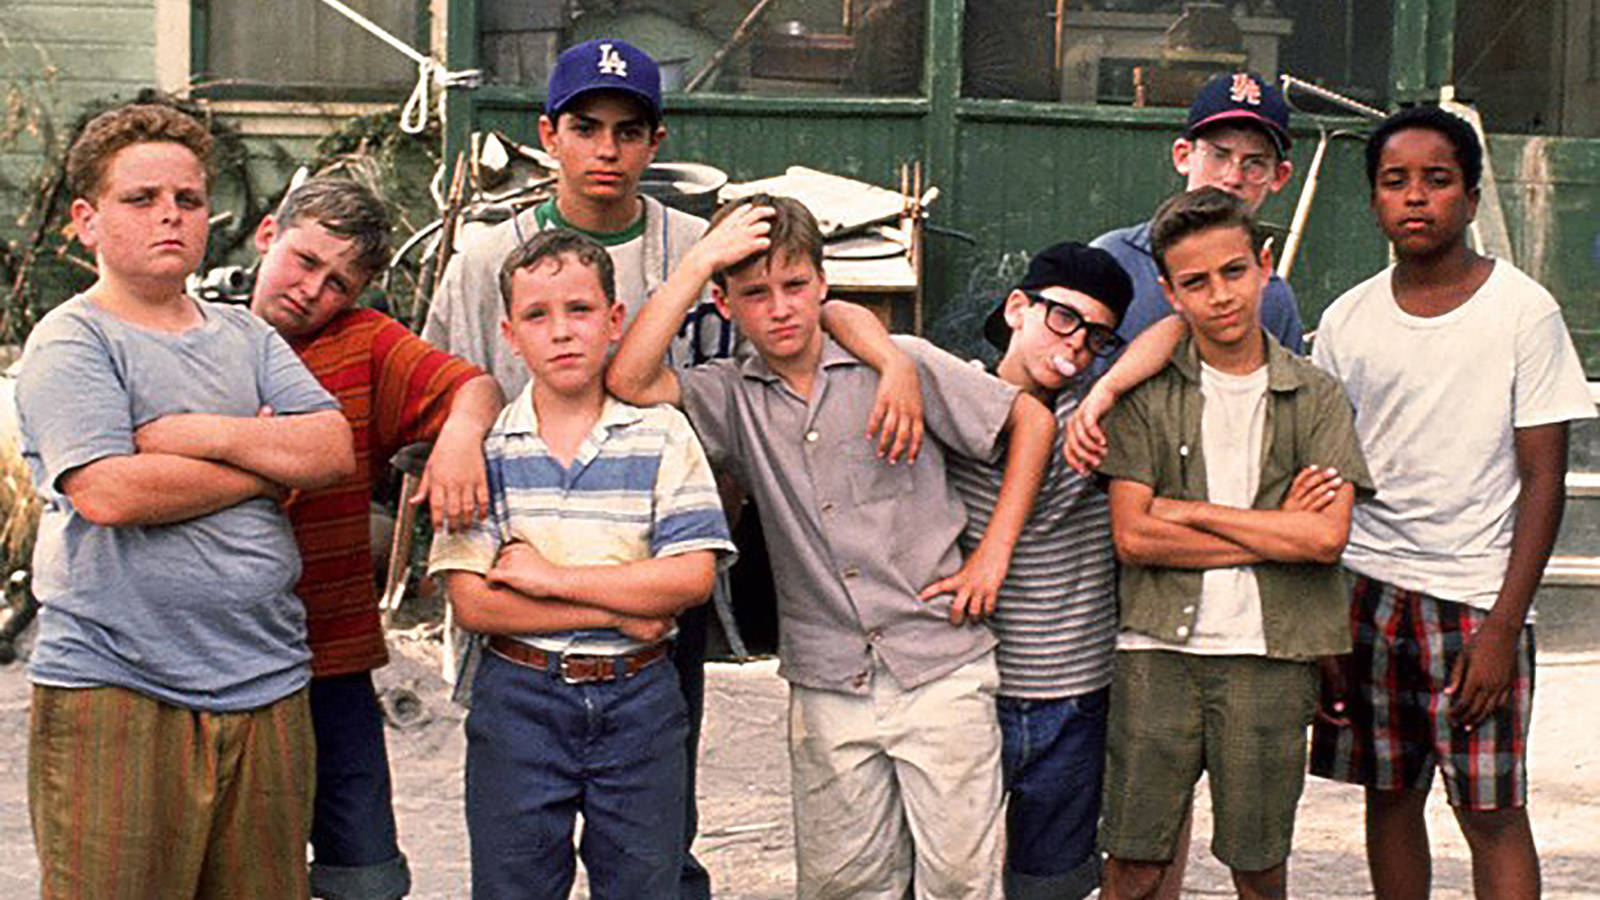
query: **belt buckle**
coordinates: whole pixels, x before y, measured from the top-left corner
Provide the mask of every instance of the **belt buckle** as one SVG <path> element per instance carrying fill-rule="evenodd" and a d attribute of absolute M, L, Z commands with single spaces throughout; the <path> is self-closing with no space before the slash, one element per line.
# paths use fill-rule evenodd
<path fill-rule="evenodd" d="M 614 668 L 611 673 L 606 673 L 600 670 L 601 657 L 572 654 L 563 654 L 560 663 L 560 676 L 565 683 L 572 684 L 579 684 L 597 682 L 609 680 L 614 677 Z M 594 667 L 589 673 L 575 673 L 572 667 L 574 662 L 586 663 Z"/>

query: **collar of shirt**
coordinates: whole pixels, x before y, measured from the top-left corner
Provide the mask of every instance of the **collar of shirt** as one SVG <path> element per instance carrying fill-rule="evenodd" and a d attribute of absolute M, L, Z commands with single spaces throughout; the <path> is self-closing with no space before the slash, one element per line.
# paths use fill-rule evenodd
<path fill-rule="evenodd" d="M 504 436 L 538 434 L 539 422 L 532 398 L 533 385 L 531 381 L 503 412 L 493 431 Z M 640 410 L 607 394 L 604 398 L 601 413 L 590 433 L 589 439 L 597 444 L 602 442 L 611 429 L 632 424 L 643 418 Z"/>
<path fill-rule="evenodd" d="M 1293 361 L 1293 355 L 1282 347 L 1270 333 L 1263 330 L 1266 350 L 1269 390 L 1277 392 L 1289 392 L 1297 390 L 1306 385 L 1303 374 Z M 1198 386 L 1201 372 L 1198 344 L 1190 333 L 1184 337 L 1173 353 L 1171 363 L 1174 369 L 1188 381 Z"/>
<path fill-rule="evenodd" d="M 770 368 L 764 356 L 753 351 L 740 357 L 738 363 L 740 374 L 744 377 L 771 383 L 780 381 L 781 377 Z M 838 366 L 851 366 L 864 364 L 860 359 L 851 354 L 831 338 L 824 333 L 819 369 L 824 370 Z"/>

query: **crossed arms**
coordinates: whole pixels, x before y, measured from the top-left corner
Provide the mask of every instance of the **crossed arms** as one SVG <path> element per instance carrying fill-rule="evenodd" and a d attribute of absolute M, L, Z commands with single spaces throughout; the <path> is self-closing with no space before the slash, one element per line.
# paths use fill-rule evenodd
<path fill-rule="evenodd" d="M 168 525 L 206 515 L 256 497 L 285 498 L 289 490 L 319 488 L 350 476 L 355 468 L 350 428 L 339 410 L 325 410 L 301 415 L 241 417 L 202 413 L 174 414 L 150 422 L 134 431 L 135 453 L 100 458 L 65 474 L 60 485 L 80 515 L 100 526 Z"/>
<path fill-rule="evenodd" d="M 530 545 L 516 540 L 503 546 L 493 567 L 485 574 L 453 569 L 445 573 L 445 588 L 460 626 L 469 630 L 489 634 L 544 633 L 580 629 L 614 628 L 637 640 L 653 642 L 668 634 L 675 614 L 705 601 L 712 588 L 715 566 L 714 552 L 705 550 L 608 565 L 563 566 L 552 563 Z"/>

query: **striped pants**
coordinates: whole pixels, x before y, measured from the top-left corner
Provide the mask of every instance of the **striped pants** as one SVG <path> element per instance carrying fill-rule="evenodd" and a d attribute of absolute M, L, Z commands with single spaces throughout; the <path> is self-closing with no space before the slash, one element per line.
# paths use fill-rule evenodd
<path fill-rule="evenodd" d="M 315 776 L 313 735 L 305 690 L 264 707 L 238 713 L 211 713 L 172 706 L 119 687 L 61 688 L 35 685 L 31 717 L 28 782 L 30 814 L 40 866 L 42 900 L 117 900 L 121 898 L 291 900 L 308 897 L 306 857 Z"/>

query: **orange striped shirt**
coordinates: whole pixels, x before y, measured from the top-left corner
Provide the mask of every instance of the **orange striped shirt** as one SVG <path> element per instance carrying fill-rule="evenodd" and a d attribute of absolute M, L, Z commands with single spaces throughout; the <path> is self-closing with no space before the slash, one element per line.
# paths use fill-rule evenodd
<path fill-rule="evenodd" d="M 375 477 L 383 472 L 393 454 L 409 443 L 434 440 L 447 417 L 457 388 L 484 372 L 464 361 L 434 348 L 397 321 L 374 310 L 359 308 L 340 313 L 309 342 L 289 342 L 318 381 L 337 398 L 353 432 L 356 470 L 350 478 L 326 488 L 298 493 L 288 509 L 302 558 L 303 573 L 295 591 L 307 607 L 308 642 L 313 654 L 313 676 L 320 677 L 370 670 L 386 663 L 387 655 L 377 604 L 369 531 L 369 505 Z"/>

